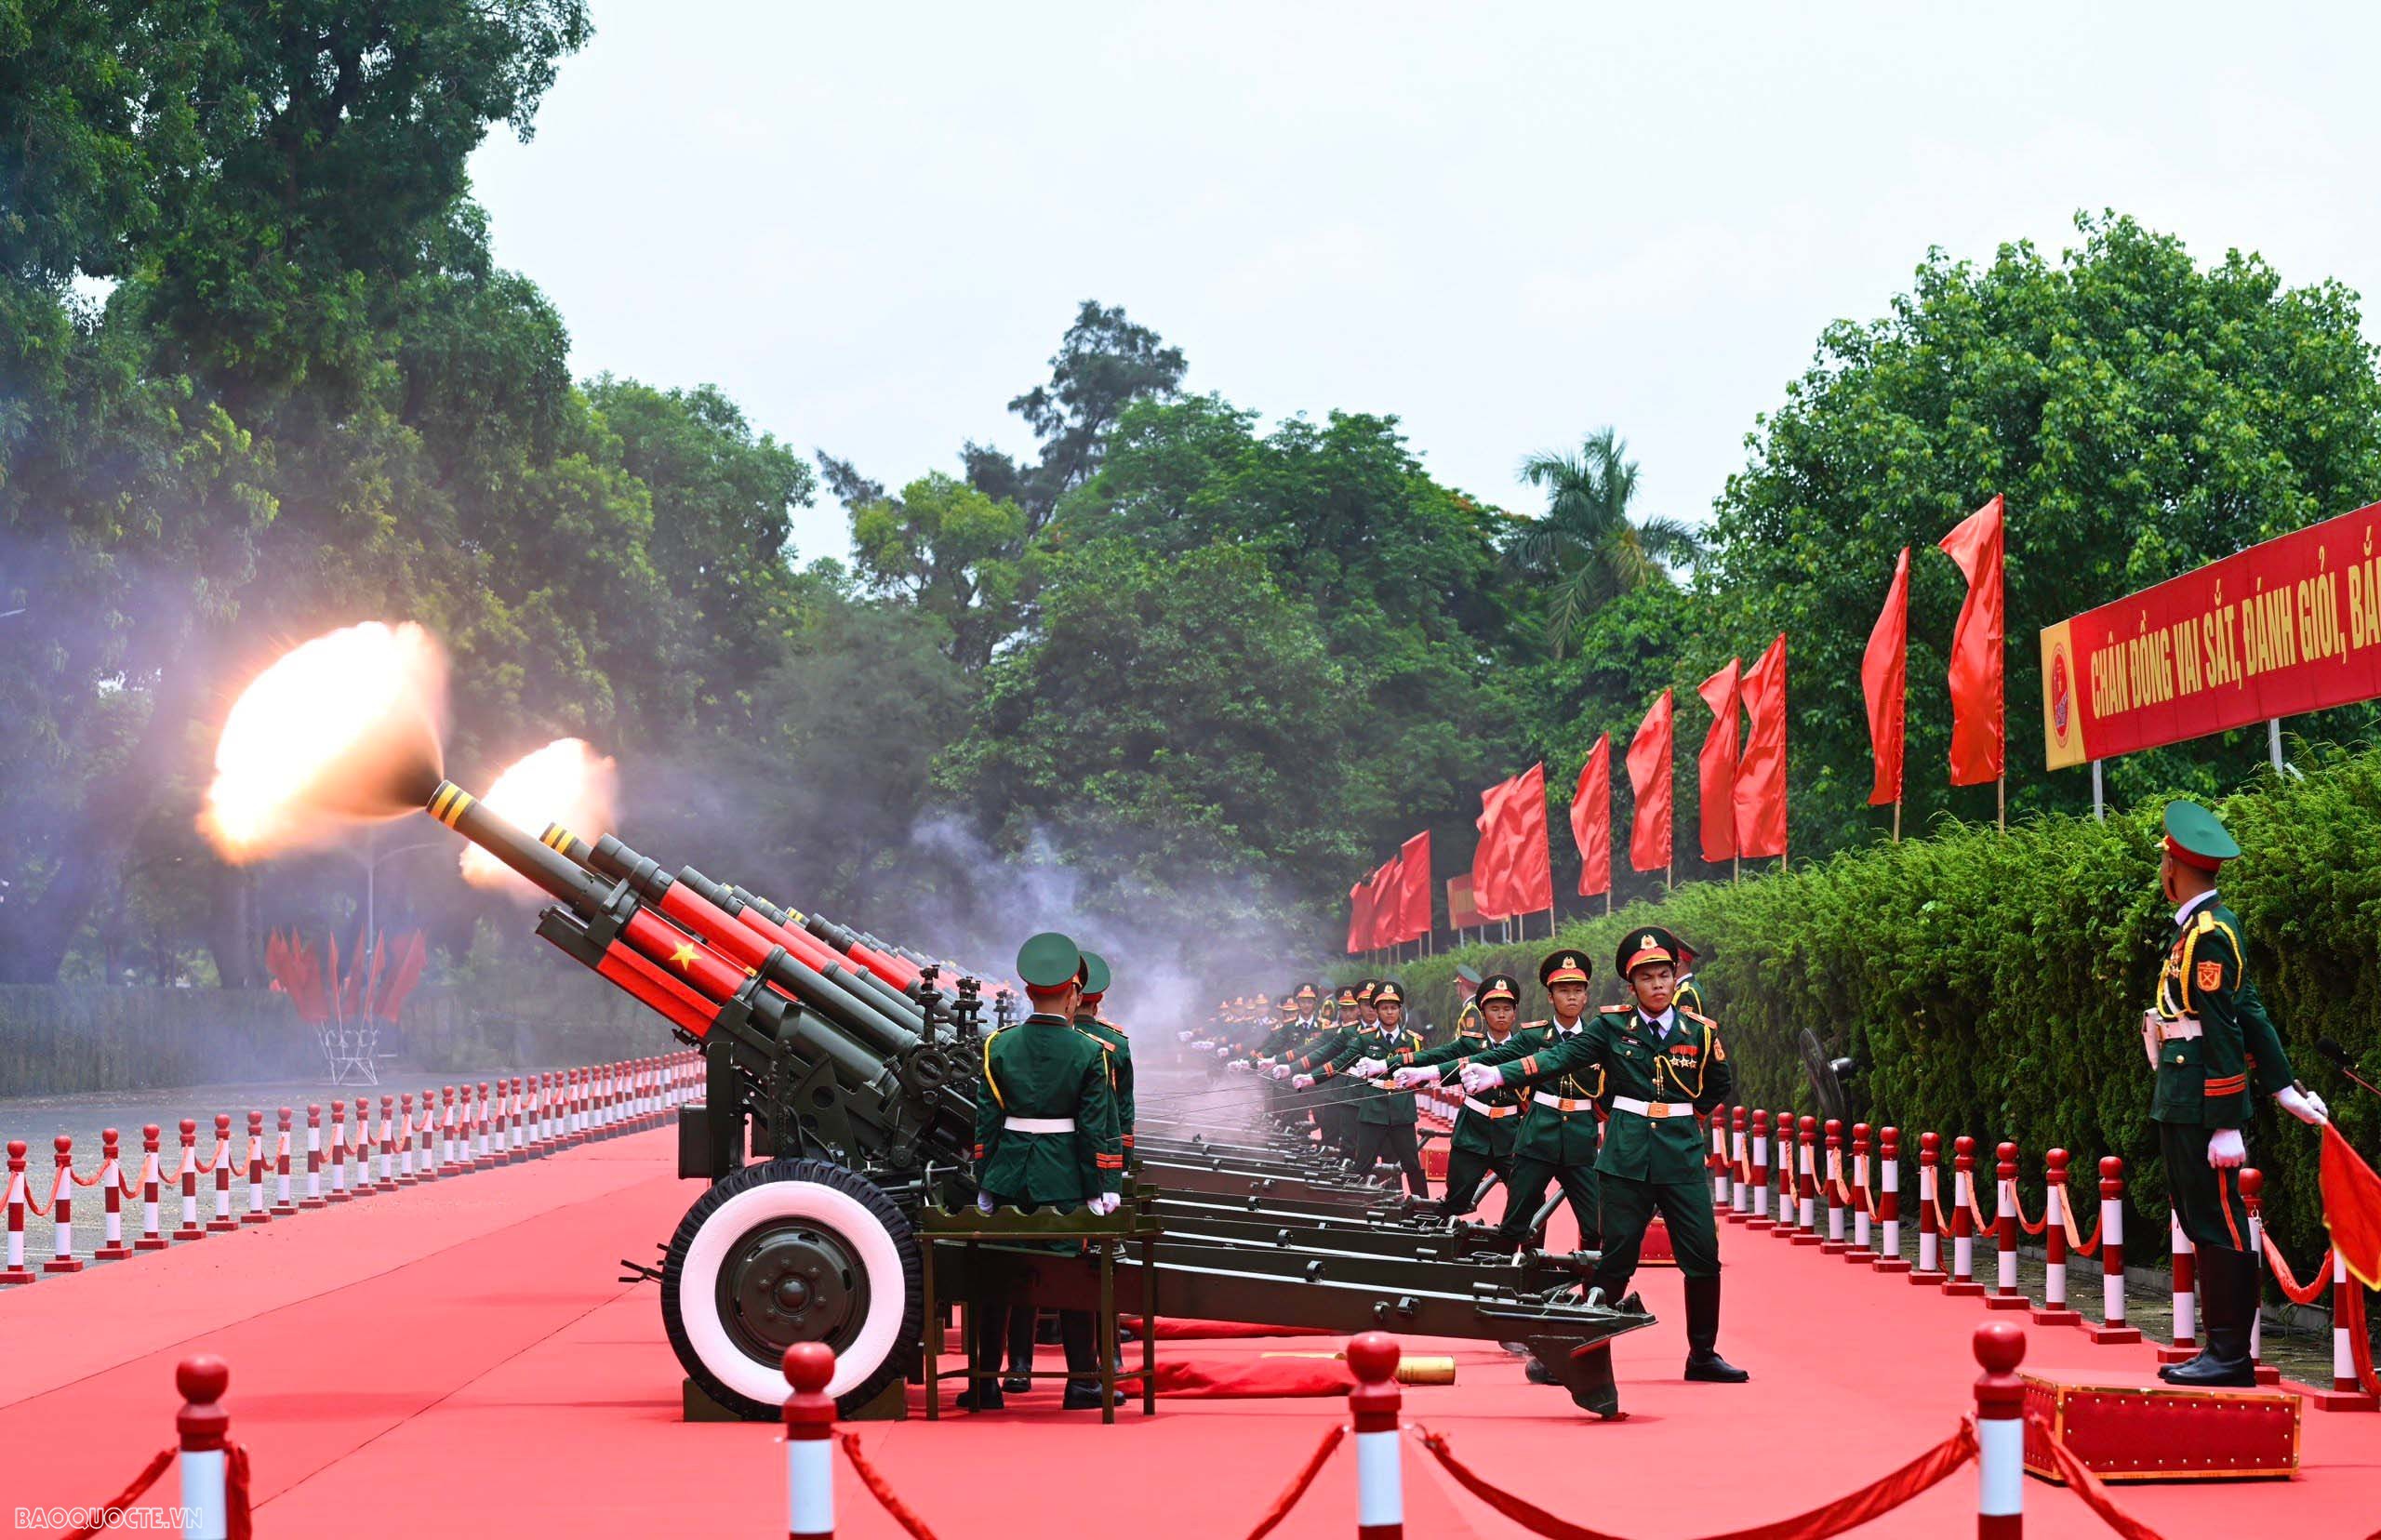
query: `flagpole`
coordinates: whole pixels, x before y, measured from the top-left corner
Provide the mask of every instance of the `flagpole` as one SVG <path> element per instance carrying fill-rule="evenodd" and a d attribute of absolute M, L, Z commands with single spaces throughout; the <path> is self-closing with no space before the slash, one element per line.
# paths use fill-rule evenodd
<path fill-rule="evenodd" d="M 1997 779 L 1998 825 L 2000 832 L 2006 834 L 2006 798 L 2005 794 L 2006 779 L 2004 771 Z"/>
<path fill-rule="evenodd" d="M 1894 843 L 1898 843 L 1901 834 L 1902 800 L 1897 796 L 1893 805 L 1892 839 Z"/>

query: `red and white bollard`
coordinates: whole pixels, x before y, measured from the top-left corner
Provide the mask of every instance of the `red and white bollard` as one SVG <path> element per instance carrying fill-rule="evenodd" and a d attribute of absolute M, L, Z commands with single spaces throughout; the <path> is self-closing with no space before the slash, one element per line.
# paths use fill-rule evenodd
<path fill-rule="evenodd" d="M 1941 1156 L 1939 1133 L 1930 1132 L 1922 1133 L 1919 1164 L 1919 1199 L 1920 1206 L 1917 1264 L 1908 1276 L 1911 1283 L 1940 1286 L 1949 1280 L 1941 1266 L 1941 1239 L 1938 1227 L 1939 1168 Z"/>
<path fill-rule="evenodd" d="M 1402 1353 L 1397 1341 L 1382 1332 L 1365 1332 L 1349 1340 L 1345 1360 L 1358 1383 L 1349 1392 L 1358 1470 L 1358 1540 L 1403 1540 L 1402 1454 L 1399 1430 L 1402 1391 L 1394 1374 Z"/>
<path fill-rule="evenodd" d="M 102 1162 L 99 1180 L 102 1195 L 103 1243 L 93 1253 L 93 1260 L 114 1260 L 128 1257 L 132 1250 L 123 1239 L 121 1206 L 123 1184 L 120 1163 L 119 1134 L 115 1128 L 102 1130 Z"/>
<path fill-rule="evenodd" d="M 1732 1109 L 1730 1118 L 1732 1148 L 1730 1201 L 1727 1218 L 1742 1224 L 1748 1216 L 1747 1175 L 1749 1158 L 1747 1109 L 1740 1105 Z"/>
<path fill-rule="evenodd" d="M 824 1343 L 811 1342 L 790 1346 L 782 1359 L 782 1371 L 791 1387 L 782 1411 L 787 1464 L 789 1540 L 831 1540 L 835 1529 L 832 1470 L 834 1400 L 824 1392 L 834 1374 L 834 1353 Z"/>
<path fill-rule="evenodd" d="M 437 1097 L 434 1090 L 425 1087 L 420 1095 L 421 1117 L 415 1132 L 418 1141 L 416 1148 L 416 1166 L 418 1178 L 424 1182 L 435 1181 L 439 1175 L 439 1158 L 435 1143 L 439 1128 Z M 448 1087 L 449 1101 L 453 1093 Z"/>
<path fill-rule="evenodd" d="M 525 1082 L 523 1077 L 511 1077 L 506 1123 L 503 1137 L 506 1161 L 525 1158 Z"/>
<path fill-rule="evenodd" d="M 287 1216 L 297 1213 L 292 1188 L 292 1158 L 293 1111 L 289 1107 L 278 1108 L 274 1162 L 275 1180 L 275 1198 L 270 1212 L 276 1216 Z"/>
<path fill-rule="evenodd" d="M 2196 1335 L 2196 1247 L 2180 1224 L 2179 1215 L 2170 1211 L 2170 1247 L 2173 1330 L 2171 1344 L 2155 1348 L 2159 1361 L 2169 1363 L 2186 1361 L 2198 1356 L 2199 1347 Z"/>
<path fill-rule="evenodd" d="M 269 1223 L 272 1216 L 266 1201 L 263 1117 L 261 1111 L 252 1110 L 247 1113 L 247 1174 L 246 1206 L 239 1220 L 244 1226 Z"/>
<path fill-rule="evenodd" d="M 2375 1398 L 2364 1392 L 2358 1378 L 2351 1344 L 2350 1315 L 2362 1308 L 2360 1284 L 2351 1277 L 2341 1253 L 2334 1246 L 2328 1256 L 2333 1281 L 2333 1375 L 2329 1394 L 2314 1398 L 2320 1410 L 2373 1412 L 2377 1406 Z"/>
<path fill-rule="evenodd" d="M 307 1106 L 305 1191 L 298 1206 L 307 1209 L 321 1208 L 327 1203 L 323 1186 L 322 1109 L 317 1103 Z"/>
<path fill-rule="evenodd" d="M 2015 1142 L 2003 1141 L 1996 1147 L 1996 1183 L 1997 1203 L 1994 1223 L 1996 1274 L 1994 1287 L 1986 1301 L 1988 1308 L 1998 1310 L 2029 1309 L 2031 1301 L 2018 1289 L 2017 1264 L 2021 1225 L 2017 1188 L 2018 1148 Z"/>
<path fill-rule="evenodd" d="M 36 1276 L 25 1266 L 25 1227 L 29 1195 L 26 1173 L 26 1143 L 21 1140 L 10 1140 L 7 1146 L 8 1173 L 5 1199 L 7 1212 L 6 1267 L 0 1270 L 0 1286 L 32 1283 Z"/>
<path fill-rule="evenodd" d="M 1849 1188 L 1852 1209 L 1853 1241 L 1843 1254 L 1846 1260 L 1856 1265 L 1870 1265 L 1876 1258 L 1870 1196 L 1872 1139 L 1871 1126 L 1864 1122 L 1855 1123 L 1852 1132 L 1852 1175 Z"/>
<path fill-rule="evenodd" d="M 54 1228 L 54 1254 L 52 1259 L 45 1263 L 43 1271 L 51 1275 L 81 1271 L 85 1264 L 72 1255 L 72 1192 L 74 1185 L 72 1168 L 72 1137 L 60 1134 L 53 1139 L 57 1167 L 51 1201 Z"/>
<path fill-rule="evenodd" d="M 214 1355 L 201 1354 L 182 1361 L 176 1372 L 177 1389 L 186 1400 L 176 1419 L 180 1448 L 179 1464 L 180 1533 L 188 1540 L 228 1540 L 230 1530 L 230 1495 L 228 1479 L 228 1414 L 219 1404 L 229 1380 L 227 1365 Z"/>
<path fill-rule="evenodd" d="M 1882 1274 L 1909 1273 L 1912 1265 L 1900 1256 L 1899 1149 L 1900 1135 L 1897 1127 L 1888 1125 L 1880 1132 L 1878 1217 L 1880 1235 L 1879 1254 L 1872 1267 Z"/>
<path fill-rule="evenodd" d="M 2046 1152 L 2044 1228 L 2046 1258 L 2044 1305 L 2030 1313 L 2034 1323 L 2049 1325 L 2079 1325 L 2082 1317 L 2068 1306 L 2068 1250 L 2067 1223 L 2071 1200 L 2068 1188 L 2068 1152 L 2059 1148 Z"/>
<path fill-rule="evenodd" d="M 196 1143 L 195 1119 L 181 1119 L 178 1124 L 181 1156 L 177 1176 L 180 1201 L 180 1223 L 171 1238 L 176 1241 L 196 1241 L 206 1233 L 198 1217 Z"/>
<path fill-rule="evenodd" d="M 433 1174 L 444 1175 L 452 1172 L 459 1162 L 458 1149 L 456 1088 L 450 1085 L 443 1088 L 443 1108 L 441 1121 L 433 1135 L 436 1156 L 433 1165 Z"/>
<path fill-rule="evenodd" d="M 2139 1330 L 2127 1324 L 2124 1291 L 2122 1219 L 2123 1163 L 2122 1157 L 2108 1156 L 2099 1162 L 2103 1301 L 2103 1318 L 2097 1325 L 2087 1323 L 2083 1329 L 2096 1343 L 2132 1343 L 2141 1341 Z"/>
<path fill-rule="evenodd" d="M 1712 1203 L 1715 1214 L 1729 1213 L 1731 1189 L 1729 1176 L 1731 1164 L 1727 1128 L 1728 1121 L 1726 1109 L 1714 1109 L 1709 1130 L 1710 1148 L 1706 1161 L 1712 1178 Z"/>
<path fill-rule="evenodd" d="M 1956 1296 L 1981 1296 L 1985 1291 L 1974 1279 L 1974 1223 L 1973 1215 L 1975 1145 L 1974 1137 L 1961 1135 L 1954 1140 L 1954 1201 L 1949 1215 L 1951 1225 L 1951 1264 L 1949 1276 L 1942 1285 L 1945 1294 Z"/>
<path fill-rule="evenodd" d="M 2024 1358 L 2027 1345 L 2023 1331 L 2007 1321 L 1986 1321 L 1975 1328 L 1972 1349 L 1984 1372 L 1975 1382 L 1975 1423 L 1978 1466 L 1977 1540 L 2022 1540 L 2026 1382 L 2015 1372 Z"/>
<path fill-rule="evenodd" d="M 1766 1210 L 1768 1186 L 1770 1115 L 1766 1109 L 1754 1109 L 1750 1115 L 1750 1175 L 1743 1217 L 1748 1229 L 1766 1230 L 1774 1227 Z"/>
<path fill-rule="evenodd" d="M 417 1180 L 414 1171 L 413 1142 L 414 1138 L 413 1095 L 408 1092 L 398 1094 L 398 1115 L 394 1127 L 397 1171 L 394 1179 L 399 1186 L 413 1185 Z"/>
<path fill-rule="evenodd" d="M 349 1160 L 346 1129 L 346 1101 L 342 1098 L 334 1100 L 331 1105 L 331 1142 L 327 1156 L 328 1185 L 325 1196 L 325 1202 L 334 1203 L 351 1201 L 348 1189 Z"/>
<path fill-rule="evenodd" d="M 478 1082 L 473 1128 L 475 1146 L 472 1163 L 475 1169 L 482 1169 L 501 1162 L 501 1156 L 491 1145 L 490 1121 L 491 1117 L 491 1082 Z"/>
<path fill-rule="evenodd" d="M 406 1134 L 403 1148 L 399 1148 L 398 1130 L 400 1114 L 405 1127 L 409 1130 L 411 1118 L 411 1097 L 408 1092 L 400 1098 L 385 1094 L 380 1097 L 379 1174 L 376 1188 L 384 1191 L 411 1183 L 410 1134 Z M 397 1110 L 401 1100 L 401 1114 Z"/>
<path fill-rule="evenodd" d="M 223 1233 L 236 1230 L 240 1225 L 233 1211 L 232 1176 L 235 1160 L 230 1114 L 217 1114 L 215 1118 L 215 1148 L 212 1168 L 214 1182 L 214 1200 L 213 1214 L 206 1227 L 209 1233 Z"/>
<path fill-rule="evenodd" d="M 142 1234 L 132 1245 L 137 1252 L 166 1249 L 170 1243 L 162 1232 L 161 1201 L 163 1185 L 160 1151 L 160 1128 L 154 1124 L 144 1124 L 143 1129 L 143 1162 L 141 1179 L 143 1215 Z"/>
<path fill-rule="evenodd" d="M 1846 1239 L 1844 1207 L 1837 1201 L 1837 1194 L 1843 1185 L 1842 1126 L 1839 1119 L 1828 1119 L 1824 1125 L 1824 1162 L 1822 1171 L 1821 1194 L 1826 1221 L 1826 1237 L 1820 1247 L 1823 1255 L 1841 1255 L 1850 1249 Z"/>
<path fill-rule="evenodd" d="M 1778 1184 L 1775 1215 L 1777 1229 L 1790 1240 L 1798 1228 L 1800 1181 L 1798 1171 L 1799 1141 L 1795 1116 L 1789 1111 L 1779 1110 L 1774 1123 L 1776 1135 Z"/>

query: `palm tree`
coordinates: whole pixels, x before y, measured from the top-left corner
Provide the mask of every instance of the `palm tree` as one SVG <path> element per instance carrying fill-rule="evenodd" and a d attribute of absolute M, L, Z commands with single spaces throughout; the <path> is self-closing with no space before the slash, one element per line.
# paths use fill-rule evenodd
<path fill-rule="evenodd" d="M 1549 492 L 1546 514 L 1525 523 L 1507 544 L 1507 562 L 1550 588 L 1546 632 L 1552 656 L 1561 658 L 1578 628 L 1603 604 L 1649 582 L 1671 583 L 1670 566 L 1694 564 L 1703 551 L 1697 534 L 1686 524 L 1663 516 L 1633 522 L 1628 511 L 1636 491 L 1638 470 L 1615 430 L 1607 426 L 1590 436 L 1576 454 L 1539 452 L 1522 462 L 1520 480 Z"/>

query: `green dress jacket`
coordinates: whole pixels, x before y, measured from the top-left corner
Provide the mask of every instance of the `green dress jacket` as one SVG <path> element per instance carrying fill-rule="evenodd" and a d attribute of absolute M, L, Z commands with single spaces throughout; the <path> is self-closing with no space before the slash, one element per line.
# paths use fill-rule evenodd
<path fill-rule="evenodd" d="M 1469 1150 L 1498 1161 L 1512 1154 L 1527 1108 L 1526 1094 L 1517 1087 L 1492 1088 L 1477 1096 L 1468 1095 L 1449 1136 L 1451 1149 Z M 1476 1026 L 1459 1029 L 1457 1035 L 1444 1043 L 1389 1060 L 1392 1068 L 1402 1065 L 1425 1068 L 1457 1065 L 1505 1046 L 1531 1029 L 1518 1026 L 1502 1041 L 1493 1039 Z M 1448 1072 L 1443 1069 L 1442 1081 L 1448 1079 Z"/>
<path fill-rule="evenodd" d="M 1357 1032 L 1350 1048 L 1316 1071 L 1318 1081 L 1346 1077 L 1350 1099 L 1355 1102 L 1360 1123 L 1413 1126 L 1419 1122 L 1414 1093 L 1345 1076 L 1347 1070 L 1362 1058 L 1378 1058 L 1394 1065 L 1421 1049 L 1422 1040 L 1418 1033 L 1403 1028 Z"/>
<path fill-rule="evenodd" d="M 1528 1107 L 1515 1143 L 1514 1156 L 1559 1165 L 1582 1165 L 1599 1162 L 1600 1135 L 1598 1111 L 1593 1104 L 1604 1095 L 1604 1075 L 1591 1059 L 1553 1074 L 1507 1072 L 1509 1086 L 1531 1085 L 1523 1095 Z M 1505 1044 L 1473 1057 L 1470 1062 L 1496 1067 L 1539 1059 L 1585 1037 L 1594 1017 L 1583 1017 L 1569 1035 L 1560 1032 L 1551 1019 L 1520 1025 Z M 1444 1078 L 1453 1078 L 1461 1066 L 1451 1065 Z"/>
<path fill-rule="evenodd" d="M 1130 1039 L 1122 1028 L 1097 1016 L 1085 1015 L 1074 1017 L 1074 1026 L 1106 1048 L 1112 1089 L 1116 1102 L 1122 1146 L 1128 1153 L 1133 1147 L 1137 1110 L 1134 1093 L 1134 1075 Z"/>
<path fill-rule="evenodd" d="M 1319 1085 L 1307 1100 L 1310 1107 L 1342 1103 L 1351 1100 L 1362 1083 L 1344 1077 L 1332 1083 L 1333 1077 L 1322 1073 L 1328 1066 L 1345 1067 L 1363 1055 L 1369 1035 L 1360 1024 L 1342 1028 L 1335 1024 L 1324 1028 L 1315 1040 L 1295 1051 L 1288 1062 L 1294 1073 L 1315 1075 Z"/>
<path fill-rule="evenodd" d="M 983 1040 L 982 1082 L 977 1099 L 975 1165 L 978 1186 L 1003 1201 L 1064 1204 L 1123 1189 L 1124 1154 L 1105 1048 L 1061 1016 L 1038 1013 Z"/>
<path fill-rule="evenodd" d="M 2217 900 L 2209 899 L 2171 930 L 2157 989 L 2158 1015 L 2170 1020 L 2195 1017 L 2201 1030 L 2198 1038 L 2172 1038 L 2160 1042 L 2152 1113 L 2154 1121 L 2211 1128 L 2239 1128 L 2252 1120 L 2255 1094 L 2268 1096 L 2293 1083 L 2295 1074 L 2255 985 L 2245 978 L 2238 917 Z"/>
<path fill-rule="evenodd" d="M 1716 1024 L 1675 1008 L 1667 1029 L 1646 1022 L 1632 1006 L 1610 1008 L 1583 1021 L 1581 1029 L 1542 1050 L 1517 1055 L 1504 1049 L 1506 1082 L 1575 1084 L 1593 1073 L 1607 1095 L 1652 1104 L 1689 1103 L 1699 1115 L 1728 1099 L 1734 1078 Z M 1613 1106 L 1596 1165 L 1599 1174 L 1653 1183 L 1702 1182 L 1708 1180 L 1706 1135 L 1701 1116 L 1652 1117 Z"/>

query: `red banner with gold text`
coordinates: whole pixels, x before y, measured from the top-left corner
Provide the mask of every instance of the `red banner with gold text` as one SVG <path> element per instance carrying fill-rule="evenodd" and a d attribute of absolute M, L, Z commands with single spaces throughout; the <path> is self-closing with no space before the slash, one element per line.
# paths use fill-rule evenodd
<path fill-rule="evenodd" d="M 2381 696 L 2381 504 L 2374 504 L 2264 543 L 2041 631 L 2046 764 L 2057 768 Z"/>

